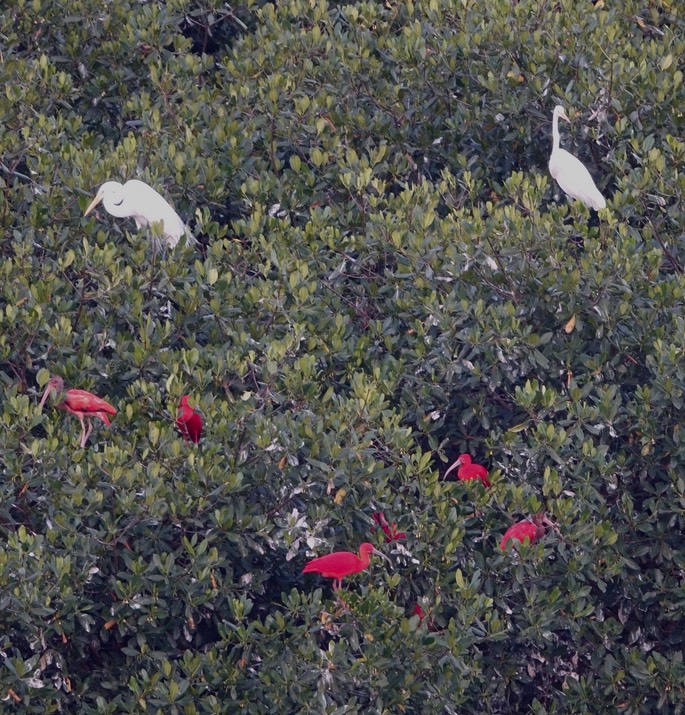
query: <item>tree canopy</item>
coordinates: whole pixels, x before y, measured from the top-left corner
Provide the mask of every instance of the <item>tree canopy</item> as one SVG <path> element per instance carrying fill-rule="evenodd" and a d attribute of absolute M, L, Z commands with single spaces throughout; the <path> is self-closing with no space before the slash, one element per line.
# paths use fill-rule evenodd
<path fill-rule="evenodd" d="M 0 9 L 0 571 L 0 711 L 11 713 L 317 714 L 478 713 L 681 713 L 685 708 L 685 362 L 685 171 L 684 9 L 677 1 L 447 0 L 342 3 L 310 0 L 284 2 L 17 0 Z M 99 209 L 86 218 L 83 213 L 103 181 L 143 180 L 168 199 L 200 243 L 153 251 L 151 232 Z M 562 146 L 584 162 L 609 204 L 597 214 L 568 201 L 548 173 L 552 109 L 562 103 L 572 121 L 562 128 Z M 110 428 L 99 422 L 81 450 L 78 419 L 38 402 L 51 373 L 105 399 L 117 409 Z M 301 572 L 308 559 L 368 542 L 384 553 L 334 595 L 330 580 Z M 542 511 L 554 525 L 539 539 L 501 550 L 501 537 L 512 524 Z M 440 478 L 461 452 L 487 467 L 491 485 Z M 203 414 L 201 443 L 186 442 L 174 424 L 182 394 Z"/>

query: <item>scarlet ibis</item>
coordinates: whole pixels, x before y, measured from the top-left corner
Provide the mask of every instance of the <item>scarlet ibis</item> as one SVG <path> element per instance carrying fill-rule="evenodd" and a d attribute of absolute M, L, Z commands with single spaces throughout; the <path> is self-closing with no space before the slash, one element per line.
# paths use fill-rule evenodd
<path fill-rule="evenodd" d="M 82 429 L 79 447 L 84 448 L 89 436 L 93 429 L 90 418 L 94 417 L 102 420 L 108 427 L 111 423 L 108 415 L 114 415 L 118 412 L 114 407 L 104 400 L 85 390 L 71 388 L 66 391 L 65 398 L 57 407 L 66 410 L 79 418 Z M 50 393 L 54 392 L 58 395 L 62 394 L 65 385 L 62 377 L 55 375 L 49 379 L 38 409 L 42 409 Z M 85 421 L 89 422 L 86 430 Z"/>
<path fill-rule="evenodd" d="M 485 487 L 489 487 L 491 484 L 488 479 L 488 470 L 481 465 L 473 463 L 470 454 L 461 454 L 458 458 L 448 469 L 445 473 L 444 478 L 446 479 L 449 473 L 458 468 L 457 475 L 458 479 L 464 481 L 479 479 Z"/>
<path fill-rule="evenodd" d="M 203 425 L 202 417 L 199 412 L 188 404 L 189 397 L 186 395 L 181 398 L 179 406 L 181 412 L 177 418 L 176 423 L 179 430 L 183 436 L 185 441 L 189 439 L 197 445 L 202 437 Z"/>
<path fill-rule="evenodd" d="M 383 512 L 373 512 L 372 517 L 376 523 L 380 526 L 389 542 L 398 540 L 402 540 L 406 538 L 406 532 L 397 532 L 397 527 L 395 523 L 388 524 Z"/>
<path fill-rule="evenodd" d="M 547 526 L 555 527 L 552 521 L 543 513 L 538 513 L 531 518 L 523 520 L 511 526 L 505 533 L 500 543 L 500 549 L 504 551 L 509 540 L 516 540 L 522 543 L 527 537 L 531 544 L 534 543 L 544 535 Z"/>
<path fill-rule="evenodd" d="M 411 615 L 417 615 L 421 624 L 423 624 L 426 615 L 420 604 L 416 603 Z M 428 629 L 430 632 L 434 632 L 438 630 L 435 626 L 433 619 L 429 618 L 427 622 Z"/>
<path fill-rule="evenodd" d="M 363 542 L 360 547 L 358 556 L 352 552 L 346 551 L 340 551 L 316 558 L 308 562 L 301 573 L 318 573 L 324 577 L 335 579 L 333 586 L 335 592 L 341 588 L 342 579 L 349 575 L 360 572 L 368 567 L 370 563 L 370 554 L 374 553 L 388 560 L 384 554 L 376 549 L 371 543 Z"/>

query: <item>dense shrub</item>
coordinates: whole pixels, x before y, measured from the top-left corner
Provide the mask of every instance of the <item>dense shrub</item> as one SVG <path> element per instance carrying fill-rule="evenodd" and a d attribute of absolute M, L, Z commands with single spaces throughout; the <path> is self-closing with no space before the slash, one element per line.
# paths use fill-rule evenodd
<path fill-rule="evenodd" d="M 679 3 L 418 0 L 412 3 L 260 3 L 21 1 L 0 10 L 0 189 L 0 379 L 2 386 L 0 449 L 0 692 L 3 712 L 42 713 L 679 713 L 685 700 L 685 441 L 681 417 L 685 387 L 683 111 L 684 16 Z M 149 235 L 126 220 L 81 215 L 100 182 L 140 177 L 167 196 L 200 239 L 200 247 L 153 254 Z M 611 206 L 600 218 L 565 200 L 547 173 L 552 108 L 561 102 L 573 115 L 562 142 L 588 165 Z M 36 403 L 50 372 L 108 399 L 119 411 L 110 429 L 98 424 L 85 450 L 78 449 L 79 421 Z M 300 573 L 308 558 L 370 540 L 390 557 L 346 582 L 344 609 L 326 581 Z M 498 540 L 512 522 L 544 509 L 559 527 L 537 542 L 502 554 Z M 493 487 L 441 481 L 446 463 L 465 450 L 489 467 Z M 206 418 L 201 445 L 186 445 L 173 423 L 180 395 L 189 393 Z M 408 536 L 388 544 L 371 517 L 380 510 Z"/>

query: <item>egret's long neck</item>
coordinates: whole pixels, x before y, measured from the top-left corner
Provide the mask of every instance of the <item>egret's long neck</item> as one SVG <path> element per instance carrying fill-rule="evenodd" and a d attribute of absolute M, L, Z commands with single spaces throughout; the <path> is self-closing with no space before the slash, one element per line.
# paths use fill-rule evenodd
<path fill-rule="evenodd" d="M 553 118 L 553 147 L 552 151 L 554 152 L 558 150 L 560 146 L 560 135 L 558 126 L 559 120 L 559 115 L 556 113 L 554 113 Z"/>

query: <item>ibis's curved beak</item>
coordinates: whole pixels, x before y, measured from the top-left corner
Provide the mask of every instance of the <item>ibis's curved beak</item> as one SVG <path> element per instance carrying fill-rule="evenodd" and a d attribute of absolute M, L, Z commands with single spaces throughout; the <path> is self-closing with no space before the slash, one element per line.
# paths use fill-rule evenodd
<path fill-rule="evenodd" d="M 39 404 L 39 411 L 42 411 L 43 407 L 49 396 L 51 392 L 55 389 L 55 385 L 50 381 L 47 385 L 44 392 L 41 400 Z"/>
<path fill-rule="evenodd" d="M 556 524 L 545 514 L 540 518 L 541 524 L 552 529 L 559 534 L 559 530 Z"/>
<path fill-rule="evenodd" d="M 374 548 L 372 548 L 372 553 L 373 553 L 380 556 L 384 559 L 389 563 L 391 563 L 390 560 L 385 554 L 378 550 Z"/>
<path fill-rule="evenodd" d="M 100 190 L 98 193 L 89 205 L 84 213 L 84 217 L 89 215 L 89 213 L 103 200 L 103 194 Z"/>
<path fill-rule="evenodd" d="M 461 459 L 457 459 L 448 469 L 445 473 L 443 477 L 444 480 L 448 475 L 451 472 L 458 468 L 462 464 Z"/>

